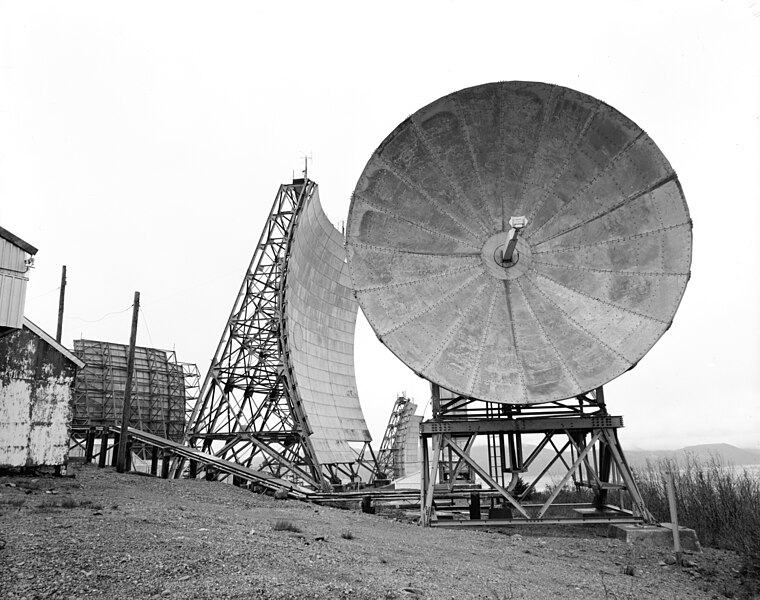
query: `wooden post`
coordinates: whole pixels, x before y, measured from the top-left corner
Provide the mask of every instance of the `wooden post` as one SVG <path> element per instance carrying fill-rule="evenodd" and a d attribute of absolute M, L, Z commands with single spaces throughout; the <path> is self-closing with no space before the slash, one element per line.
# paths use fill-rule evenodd
<path fill-rule="evenodd" d="M 131 387 L 133 374 L 135 355 L 135 349 L 137 329 L 140 298 L 140 294 L 137 290 L 134 295 L 133 311 L 128 360 L 121 426 L 118 449 L 117 472 L 122 473 L 127 469 L 127 446 L 131 404 Z"/>
<path fill-rule="evenodd" d="M 106 465 L 107 457 L 107 453 L 109 438 L 108 430 L 107 429 L 103 431 L 101 436 L 100 447 L 98 458 L 98 467 L 103 469 Z"/>
<path fill-rule="evenodd" d="M 432 464 L 429 471 L 430 474 L 427 478 L 427 489 L 425 492 L 425 501 L 421 508 L 422 513 L 421 524 L 424 528 L 430 526 L 433 514 L 434 495 L 440 460 L 441 451 L 445 449 L 444 439 L 443 434 L 435 433 L 432 437 Z"/>
<path fill-rule="evenodd" d="M 680 542 L 680 536 L 675 493 L 675 488 L 673 479 L 673 475 L 671 471 L 666 471 L 666 482 L 670 513 L 673 536 L 675 557 L 678 565 L 682 565 L 682 550 Z"/>
<path fill-rule="evenodd" d="M 426 490 L 428 485 L 429 471 L 428 437 L 421 434 L 422 460 L 420 495 L 420 523 L 423 527 L 428 525 L 425 521 Z"/>
<path fill-rule="evenodd" d="M 127 434 L 127 442 L 125 456 L 125 471 L 130 472 L 132 469 L 132 451 L 133 441 Z"/>
<path fill-rule="evenodd" d="M 470 499 L 469 514 L 471 520 L 481 520 L 481 514 L 480 493 L 476 492 L 472 492 L 470 495 Z"/>
<path fill-rule="evenodd" d="M 95 434 L 95 429 L 91 427 L 88 430 L 86 435 L 85 456 L 85 462 L 90 463 L 93 457 Z"/>
<path fill-rule="evenodd" d="M 151 452 L 151 466 L 150 471 L 151 475 L 156 476 L 158 471 L 158 452 L 159 450 L 157 446 L 153 446 Z"/>
<path fill-rule="evenodd" d="M 59 298 L 59 306 L 57 328 L 56 341 L 60 343 L 62 338 L 63 315 L 64 311 L 64 304 L 66 281 L 66 267 L 67 266 L 63 265 Z"/>
<path fill-rule="evenodd" d="M 111 466 L 116 468 L 118 460 L 118 448 L 120 441 L 120 437 L 121 437 L 119 433 L 114 432 L 114 441 L 112 447 Z"/>
<path fill-rule="evenodd" d="M 170 464 L 170 457 L 166 450 L 163 451 L 162 462 L 161 476 L 164 480 L 169 478 Z"/>

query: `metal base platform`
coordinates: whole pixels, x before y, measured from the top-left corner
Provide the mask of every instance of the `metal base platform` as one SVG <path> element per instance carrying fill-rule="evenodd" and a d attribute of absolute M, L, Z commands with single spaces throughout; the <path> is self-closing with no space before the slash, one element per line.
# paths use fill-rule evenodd
<path fill-rule="evenodd" d="M 653 523 L 654 519 L 646 508 L 617 436 L 617 430 L 623 426 L 623 417 L 608 415 L 602 388 L 573 400 L 532 406 L 496 405 L 458 396 L 445 397 L 445 392 L 433 384 L 433 418 L 420 426 L 423 457 L 420 509 L 422 526 L 497 526 L 522 524 L 595 523 Z M 465 470 L 482 482 L 489 494 L 489 518 L 482 518 L 480 508 L 481 493 L 473 493 L 465 513 L 453 511 L 437 504 L 442 484 L 455 485 L 457 477 Z M 552 466 L 562 467 L 563 476 L 559 482 L 554 481 L 540 504 L 528 503 Z M 485 467 L 472 458 L 471 451 L 477 436 L 487 436 L 490 463 Z M 577 493 L 583 489 L 594 498 L 591 502 L 570 504 L 560 502 L 560 495 L 574 489 Z M 522 480 L 538 462 L 537 458 L 548 454 L 552 457 L 527 485 Z M 528 456 L 524 454 L 526 436 L 538 437 L 538 442 Z M 609 501 L 615 494 L 618 501 L 616 506 Z"/>
<path fill-rule="evenodd" d="M 526 518 L 519 516 L 512 518 L 491 518 L 483 515 L 480 519 L 473 519 L 470 514 L 462 511 L 449 511 L 437 509 L 432 516 L 429 526 L 434 527 L 497 527 L 531 525 L 562 525 L 619 524 L 643 524 L 643 519 L 629 511 L 613 506 L 606 506 L 600 509 L 591 504 L 575 503 L 556 503 L 551 506 L 558 508 L 564 508 L 568 510 L 568 516 L 544 516 L 540 518 Z M 541 508 L 542 504 L 522 504 L 528 512 L 535 512 Z"/>

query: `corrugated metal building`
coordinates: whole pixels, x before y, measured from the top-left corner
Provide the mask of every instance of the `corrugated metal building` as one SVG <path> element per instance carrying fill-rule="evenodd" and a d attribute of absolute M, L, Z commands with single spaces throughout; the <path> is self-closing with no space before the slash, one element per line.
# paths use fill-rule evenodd
<path fill-rule="evenodd" d="M 69 434 L 72 422 L 73 403 L 72 386 L 78 369 L 84 368 L 84 363 L 50 336 L 26 318 L 22 318 L 21 329 L 6 329 L 0 336 L 0 467 L 64 466 L 68 459 Z"/>
<path fill-rule="evenodd" d="M 26 292 L 26 285 L 28 280 L 27 274 L 33 256 L 37 253 L 37 249 L 0 226 L 0 334 L 11 329 L 18 329 L 22 327 Z"/>

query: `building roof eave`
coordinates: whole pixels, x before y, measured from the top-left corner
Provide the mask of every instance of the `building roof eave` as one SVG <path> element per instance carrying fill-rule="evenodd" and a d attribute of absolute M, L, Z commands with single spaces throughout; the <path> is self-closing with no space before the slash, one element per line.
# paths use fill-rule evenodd
<path fill-rule="evenodd" d="M 29 320 L 28 318 L 24 317 L 23 322 L 23 326 L 33 332 L 62 354 L 80 369 L 84 368 L 86 364 L 73 353 L 58 342 L 55 339 Z"/>
<path fill-rule="evenodd" d="M 0 238 L 2 238 L 22 249 L 22 250 L 31 255 L 35 255 L 37 253 L 38 249 L 2 227 L 0 227 Z"/>

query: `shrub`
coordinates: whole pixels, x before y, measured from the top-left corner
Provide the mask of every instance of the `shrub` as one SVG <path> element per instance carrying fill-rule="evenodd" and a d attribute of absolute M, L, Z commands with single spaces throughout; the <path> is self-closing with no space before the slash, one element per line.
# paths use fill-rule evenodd
<path fill-rule="evenodd" d="M 528 484 L 520 477 L 518 476 L 516 484 L 512 492 L 515 497 L 521 496 L 528 488 Z M 531 491 L 531 493 L 526 496 L 524 500 L 529 500 L 535 491 Z"/>
<path fill-rule="evenodd" d="M 46 499 L 36 506 L 35 509 L 40 512 L 58 512 L 55 510 L 59 507 L 58 503 L 52 500 L 48 500 Z"/>
<path fill-rule="evenodd" d="M 40 490 L 41 486 L 39 479 L 28 479 L 19 481 L 17 484 L 20 489 L 33 490 Z"/>
<path fill-rule="evenodd" d="M 687 456 L 683 462 L 665 458 L 655 463 L 648 462 L 646 468 L 635 471 L 635 476 L 646 506 L 658 521 L 670 521 L 669 507 L 665 481 L 668 470 L 673 475 L 679 524 L 694 529 L 702 543 L 710 546 L 738 551 L 744 558 L 746 575 L 755 579 L 760 578 L 760 480 L 746 470 L 741 471 L 713 456 L 708 462 L 702 462 L 693 456 Z"/>
<path fill-rule="evenodd" d="M 570 484 L 566 484 L 560 491 L 555 499 L 554 503 L 589 503 L 593 502 L 595 497 L 593 490 L 583 487 L 576 488 Z M 542 492 L 533 492 L 531 499 L 538 502 L 545 502 L 552 494 L 556 489 L 556 484 L 547 484 Z"/>
<path fill-rule="evenodd" d="M 19 508 L 25 504 L 26 499 L 22 497 L 18 498 L 13 498 L 5 500 L 2 501 L 2 505 L 3 504 Z"/>
<path fill-rule="evenodd" d="M 300 533 L 302 530 L 296 525 L 289 521 L 282 519 L 278 519 L 271 528 L 275 531 L 288 531 L 296 533 Z"/>

